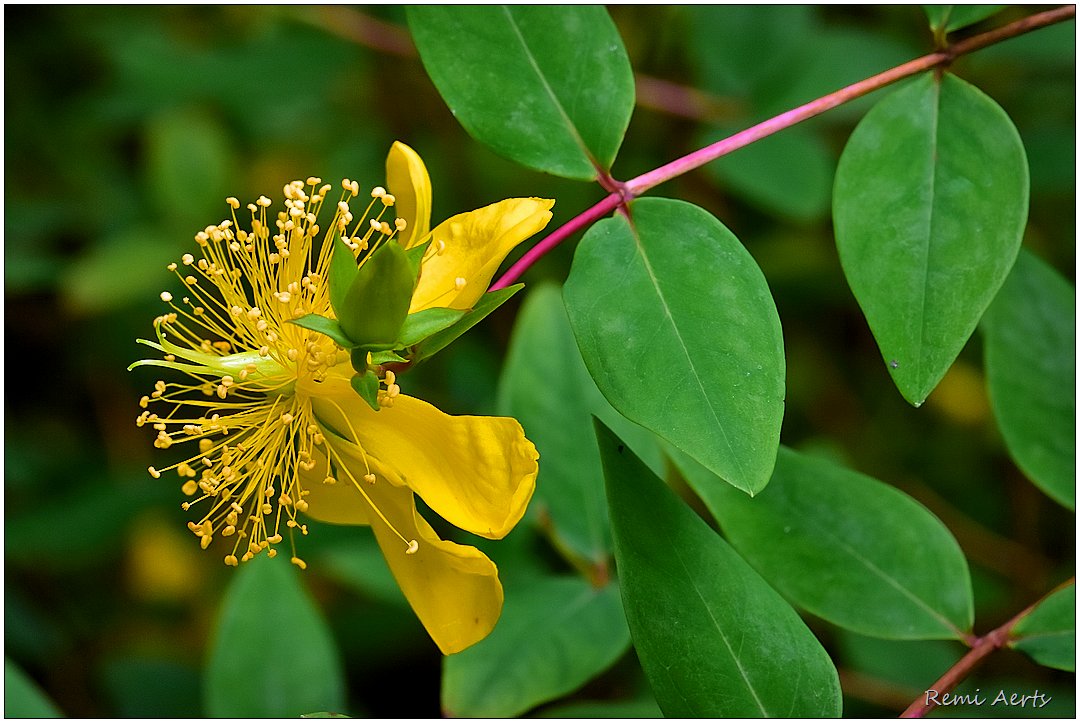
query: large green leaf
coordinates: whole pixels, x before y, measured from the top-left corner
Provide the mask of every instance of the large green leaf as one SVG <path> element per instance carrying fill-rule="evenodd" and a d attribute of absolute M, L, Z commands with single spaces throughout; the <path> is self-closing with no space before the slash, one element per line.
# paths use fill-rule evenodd
<path fill-rule="evenodd" d="M 1019 249 L 1028 207 L 1028 169 L 1020 138 L 1006 114 L 988 97 L 955 76 L 927 74 L 879 102 L 855 129 L 842 155 L 836 175 L 833 203 L 837 245 L 844 272 L 871 328 L 895 384 L 909 402 L 919 407 L 947 371 L 1006 277 Z"/>
<path fill-rule="evenodd" d="M 64 716 L 31 679 L 14 663 L 5 656 L 4 685 L 4 718 L 60 718 Z"/>
<path fill-rule="evenodd" d="M 408 8 L 408 23 L 428 74 L 453 113 L 471 135 L 499 153 L 532 168 L 567 177 L 588 180 L 597 177 L 597 168 L 609 170 L 620 145 L 634 105 L 634 77 L 620 37 L 607 12 L 600 6 L 467 6 L 427 5 Z"/>
<path fill-rule="evenodd" d="M 442 686 L 442 708 L 451 717 L 511 717 L 519 715 L 542 703 L 574 691 L 614 663 L 628 648 L 630 640 L 616 584 L 597 590 L 582 579 L 573 577 L 547 577 L 520 580 L 517 585 L 507 584 L 503 612 L 495 629 L 487 638 L 464 651 L 445 658 Z"/>
<path fill-rule="evenodd" d="M 974 622 L 971 580 L 964 555 L 946 527 L 922 505 L 896 489 L 871 478 L 781 446 L 770 485 L 752 500 L 701 468 L 676 457 L 689 482 L 719 522 L 730 542 L 764 577 L 796 605 L 835 624 L 863 634 L 898 639 L 962 638 Z"/>
<path fill-rule="evenodd" d="M 261 555 L 240 567 L 223 599 L 206 669 L 204 693 L 206 713 L 214 717 L 290 717 L 321 710 L 341 710 L 344 704 L 344 680 L 338 653 L 325 622 L 302 586 L 297 573 L 287 560 Z"/>
<path fill-rule="evenodd" d="M 1012 629 L 1010 646 L 1024 652 L 1040 664 L 1062 670 L 1075 671 L 1076 654 L 1075 647 L 1076 634 L 1075 629 L 1076 597 L 1074 583 L 1047 597 L 1031 612 L 1020 620 Z"/>
<path fill-rule="evenodd" d="M 663 437 L 733 485 L 753 495 L 767 484 L 774 463 L 784 408 L 785 363 L 780 322 L 765 279 L 751 256 L 728 229 L 706 211 L 686 202 L 664 199 L 641 199 L 629 205 L 632 222 L 622 215 L 594 224 L 579 245 L 564 291 L 565 304 L 583 357 L 592 376 L 608 401 L 626 417 Z"/>
<path fill-rule="evenodd" d="M 597 421 L 596 428 L 605 473 L 623 601 L 635 647 L 661 709 L 668 717 L 819 717 L 840 715 L 841 697 L 837 673 L 827 654 L 792 608 L 712 530 L 653 475 L 607 428 Z"/>
<path fill-rule="evenodd" d="M 1072 510 L 1075 506 L 1075 454 L 1076 446 L 1075 370 L 1076 364 L 1075 291 L 1059 273 L 1031 253 L 1022 252 L 1007 280 L 983 318 L 982 325 L 988 389 L 992 408 L 1011 456 L 1028 477 L 1051 497 Z"/>
<path fill-rule="evenodd" d="M 601 464 L 592 429 L 592 416 L 597 416 L 614 429 L 654 470 L 662 470 L 663 461 L 654 436 L 621 416 L 605 400 L 588 374 L 575 342 L 558 288 L 551 284 L 532 289 L 518 316 L 499 387 L 499 412 L 519 419 L 529 439 L 536 445 L 542 460 L 536 489 L 529 512 L 546 515 L 559 542 L 592 562 L 602 562 L 610 555 L 611 543 Z"/>

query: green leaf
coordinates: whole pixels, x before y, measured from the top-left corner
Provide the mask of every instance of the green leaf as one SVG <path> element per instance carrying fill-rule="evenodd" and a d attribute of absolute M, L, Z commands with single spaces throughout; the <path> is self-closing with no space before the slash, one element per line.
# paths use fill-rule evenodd
<path fill-rule="evenodd" d="M 841 711 L 841 694 L 837 672 L 825 651 L 791 607 L 705 523 L 656 478 L 605 426 L 595 423 L 606 480 L 624 607 L 636 650 L 661 709 L 667 717 L 837 717 Z"/>
<path fill-rule="evenodd" d="M 351 349 L 355 343 L 346 335 L 337 321 L 314 313 L 311 313 L 297 319 L 288 320 L 288 322 L 307 329 L 318 332 L 327 336 L 345 349 Z"/>
<path fill-rule="evenodd" d="M 368 369 L 361 373 L 354 374 L 350 380 L 350 384 L 353 389 L 373 410 L 378 411 L 380 408 L 378 402 L 379 380 L 377 376 L 372 370 Z"/>
<path fill-rule="evenodd" d="M 449 717 L 515 717 L 540 704 L 574 691 L 614 663 L 627 650 L 630 641 L 616 585 L 597 590 L 580 578 L 548 577 L 521 581 L 517 586 L 507 585 L 503 613 L 494 631 L 481 642 L 460 653 L 445 658 L 442 685 L 442 708 Z"/>
<path fill-rule="evenodd" d="M 450 6 L 428 5 L 408 7 L 408 23 L 428 74 L 452 112 L 473 137 L 504 156 L 535 169 L 570 178 L 589 180 L 597 178 L 597 169 L 609 169 L 620 146 L 634 106 L 634 78 L 621 38 L 605 9 L 598 6 Z"/>
<path fill-rule="evenodd" d="M 356 258 L 353 252 L 344 242 L 342 237 L 339 233 L 334 239 L 327 280 L 331 305 L 337 318 L 341 318 L 345 308 L 347 294 L 358 272 Z"/>
<path fill-rule="evenodd" d="M 973 623 L 972 585 L 963 553 L 948 529 L 928 509 L 895 488 L 832 463 L 781 447 L 771 483 L 752 500 L 702 469 L 675 458 L 690 483 L 719 522 L 728 540 L 756 570 L 794 604 L 832 623 L 862 634 L 894 639 L 961 639 Z"/>
<path fill-rule="evenodd" d="M 785 360 L 779 319 L 764 277 L 751 256 L 728 229 L 706 211 L 683 201 L 649 198 L 630 204 L 631 223 L 622 215 L 594 224 L 579 244 L 564 292 L 567 311 L 585 363 L 605 398 L 626 417 L 666 439 L 736 487 L 753 494 L 767 485 L 775 458 L 784 407 Z"/>
<path fill-rule="evenodd" d="M 261 555 L 239 568 L 223 599 L 206 669 L 204 690 L 206 713 L 212 717 L 292 717 L 318 710 L 341 710 L 344 706 L 344 681 L 338 652 L 322 617 L 303 587 L 294 568 L 283 558 L 270 559 Z"/>
<path fill-rule="evenodd" d="M 931 30 L 936 34 L 943 30 L 948 33 L 979 22 L 1001 10 L 1006 5 L 924 5 L 923 8 L 930 23 Z"/>
<path fill-rule="evenodd" d="M 384 244 L 369 255 L 359 268 L 345 295 L 337 322 L 355 346 L 373 348 L 379 347 L 392 348 L 407 317 L 415 281 L 410 264 L 401 246 L 393 241 Z"/>
<path fill-rule="evenodd" d="M 63 714 L 29 677 L 11 660 L 5 657 L 4 698 L 4 718 L 63 718 Z"/>
<path fill-rule="evenodd" d="M 478 301 L 475 306 L 456 322 L 449 327 L 429 337 L 422 343 L 418 345 L 415 351 L 414 360 L 419 361 L 430 357 L 439 352 L 494 311 L 524 286 L 524 284 L 516 284 L 505 288 L 485 293 Z"/>
<path fill-rule="evenodd" d="M 1076 608 L 1075 584 L 1071 584 L 1042 600 L 1037 607 L 1019 621 L 1012 629 L 1010 647 L 1023 651 L 1041 665 L 1068 671 L 1075 671 L 1076 650 L 1075 614 Z"/>
<path fill-rule="evenodd" d="M 842 155 L 837 172 L 834 193 L 836 241 L 844 273 L 866 317 L 894 381 L 904 398 L 919 407 L 954 361 L 1008 273 L 1019 249 L 1028 210 L 1028 169 L 1020 138 L 1005 112 L 976 88 L 953 76 L 927 74 L 876 104 L 854 131 Z"/>
<path fill-rule="evenodd" d="M 620 415 L 605 400 L 590 377 L 576 345 L 558 287 L 548 284 L 531 289 L 517 317 L 498 391 L 498 412 L 518 419 L 544 461 L 540 467 L 536 490 L 530 505 L 530 513 L 546 516 L 557 539 L 577 554 L 593 562 L 603 562 L 610 556 L 611 544 L 602 468 L 592 429 L 592 416 L 599 417 L 620 435 L 655 470 L 663 470 L 663 460 L 653 435 Z"/>
<path fill-rule="evenodd" d="M 398 340 L 398 347 L 408 347 L 419 343 L 438 332 L 442 331 L 454 324 L 464 316 L 467 311 L 447 308 L 429 308 L 408 315 L 400 332 Z"/>
<path fill-rule="evenodd" d="M 1070 509 L 1075 509 L 1076 447 L 1075 377 L 1076 373 L 1075 291 L 1059 273 L 1032 254 L 1022 251 L 1011 273 L 983 318 L 982 326 L 988 389 L 992 408 L 1010 454 L 1020 468 L 1045 493 Z"/>

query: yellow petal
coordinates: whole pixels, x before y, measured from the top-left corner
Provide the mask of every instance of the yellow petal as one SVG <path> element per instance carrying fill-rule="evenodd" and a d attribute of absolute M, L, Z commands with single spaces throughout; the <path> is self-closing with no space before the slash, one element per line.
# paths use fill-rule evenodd
<path fill-rule="evenodd" d="M 440 254 L 431 254 L 423 265 L 418 285 L 413 297 L 410 313 L 433 307 L 470 309 L 487 289 L 495 272 L 506 256 L 515 246 L 544 228 L 550 219 L 554 200 L 534 198 L 518 198 L 504 200 L 477 210 L 457 215 L 440 224 L 432 233 L 432 243 L 445 242 L 445 247 Z"/>
<path fill-rule="evenodd" d="M 350 482 L 348 486 L 358 502 L 367 507 L 373 530 L 390 569 L 413 609 L 443 654 L 448 655 L 459 652 L 487 636 L 499 618 L 503 601 L 503 592 L 495 564 L 476 548 L 440 539 L 428 523 L 417 513 L 412 492 L 406 488 L 390 485 L 380 477 L 373 485 L 361 482 L 377 513 Z M 336 454 L 355 457 L 356 453 L 348 450 L 350 444 L 331 441 Z M 416 540 L 415 552 L 408 554 L 409 542 Z"/>
<path fill-rule="evenodd" d="M 522 517 L 534 490 L 538 467 L 538 453 L 516 420 L 509 418 L 447 415 L 424 401 L 403 395 L 396 396 L 393 406 L 376 411 L 362 403 L 353 403 L 342 395 L 354 395 L 344 377 L 332 374 L 320 385 L 322 394 L 311 398 L 313 413 L 348 439 L 359 443 L 370 464 L 378 463 L 398 473 L 404 484 L 420 495 L 435 512 L 457 527 L 491 539 L 503 538 Z"/>
<path fill-rule="evenodd" d="M 421 242 L 427 235 L 430 229 L 432 190 L 430 179 L 426 168 L 420 156 L 410 147 L 398 141 L 392 145 L 386 161 L 386 175 L 388 190 L 396 197 L 395 210 L 396 216 L 405 220 L 407 224 L 403 234 L 398 239 L 406 250 Z"/>
<path fill-rule="evenodd" d="M 308 493 L 303 498 L 308 504 L 307 515 L 317 520 L 334 524 L 351 525 L 367 525 L 369 507 L 355 488 L 350 475 L 343 470 L 338 470 L 338 477 L 333 484 L 326 484 L 325 480 L 329 475 L 329 468 L 326 454 L 317 446 L 311 453 L 317 465 L 311 470 L 300 469 L 299 475 L 301 488 Z M 358 480 L 363 481 L 366 470 L 354 464 L 350 466 L 349 473 Z"/>

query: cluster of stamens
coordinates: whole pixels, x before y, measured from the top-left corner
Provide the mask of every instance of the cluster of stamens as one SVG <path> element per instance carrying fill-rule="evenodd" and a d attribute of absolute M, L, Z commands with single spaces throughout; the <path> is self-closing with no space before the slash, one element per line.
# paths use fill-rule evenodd
<path fill-rule="evenodd" d="M 202 518 L 187 525 L 205 550 L 217 536 L 235 540 L 224 562 L 234 566 L 264 551 L 272 558 L 284 532 L 290 536 L 293 563 L 304 569 L 307 564 L 295 554 L 294 533 L 307 534 L 307 527 L 296 518 L 309 507 L 299 474 L 325 465 L 324 484 L 335 484 L 342 471 L 370 502 L 360 483 L 373 484 L 377 479 L 369 468 L 356 480 L 327 440 L 306 399 L 295 394 L 297 380 L 323 381 L 331 369 L 348 361 L 349 354 L 328 337 L 287 322 L 311 313 L 333 316 L 326 284 L 333 238 L 340 236 L 355 254 L 373 251 L 406 227 L 404 219 L 382 220 L 396 200 L 382 188 L 373 188 L 371 201 L 356 223 L 348 203 L 360 193 L 358 183 L 347 179 L 321 245 L 317 250 L 318 217 L 332 186 L 313 177 L 284 186 L 285 210 L 277 214 L 273 236 L 266 212 L 272 202 L 264 196 L 246 207 L 251 213 L 250 231 L 241 229 L 236 216 L 241 204 L 235 197 L 226 199 L 233 216 L 194 235 L 201 255 L 184 254 L 179 263 L 168 264 L 186 290 L 178 302 L 169 291 L 160 295 L 172 310 L 154 319 L 162 360 L 146 360 L 137 364 L 163 366 L 185 373 L 185 382 L 156 381 L 153 392 L 141 399 L 137 426 L 151 425 L 157 434 L 153 444 L 161 450 L 184 442 L 197 442 L 198 453 L 161 470 L 148 468 L 153 478 L 173 469 L 181 479 L 185 511 L 199 505 L 205 509 Z M 385 371 L 380 379 L 379 406 L 390 407 L 400 391 L 393 371 Z M 418 543 L 400 536 L 411 554 Z M 354 431 L 349 442 L 360 444 Z"/>

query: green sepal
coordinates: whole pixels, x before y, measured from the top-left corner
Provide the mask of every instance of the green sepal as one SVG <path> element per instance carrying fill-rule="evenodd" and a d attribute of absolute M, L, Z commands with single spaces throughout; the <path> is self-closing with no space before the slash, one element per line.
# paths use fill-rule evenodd
<path fill-rule="evenodd" d="M 358 272 L 356 259 L 352 251 L 344 242 L 342 237 L 339 233 L 333 243 L 333 251 L 330 259 L 328 285 L 331 304 L 336 316 L 340 319 L 345 305 L 345 298 Z"/>
<path fill-rule="evenodd" d="M 398 243 L 390 242 L 383 245 L 368 256 L 356 273 L 345 295 L 342 308 L 336 310 L 339 324 L 354 345 L 373 350 L 393 348 L 407 316 L 414 287 L 414 279 L 411 266 L 405 252 Z"/>
<path fill-rule="evenodd" d="M 408 347 L 419 343 L 437 333 L 446 329 L 458 321 L 466 314 L 466 310 L 453 309 L 437 307 L 427 309 L 408 315 L 399 335 L 398 347 Z"/>
<path fill-rule="evenodd" d="M 370 405 L 373 410 L 379 411 L 378 398 L 379 380 L 376 374 L 372 370 L 367 370 L 362 374 L 356 374 L 351 378 L 350 383 L 355 392 Z"/>
<path fill-rule="evenodd" d="M 296 325 L 328 336 L 345 349 L 351 348 L 356 345 L 345 333 L 338 321 L 313 313 L 287 321 Z"/>
<path fill-rule="evenodd" d="M 431 242 L 430 240 L 405 251 L 405 254 L 412 268 L 414 282 L 418 279 L 420 272 L 423 259 L 426 254 Z"/>
<path fill-rule="evenodd" d="M 367 361 L 369 350 L 358 348 L 351 349 L 351 363 L 355 371 L 359 374 L 365 374 L 369 369 Z"/>
<path fill-rule="evenodd" d="M 409 359 L 400 355 L 396 352 L 391 350 L 391 351 L 372 352 L 371 363 L 373 365 L 379 365 L 391 363 L 408 363 Z"/>
<path fill-rule="evenodd" d="M 450 326 L 432 335 L 418 345 L 414 358 L 415 362 L 433 356 L 478 323 L 495 310 L 522 288 L 525 284 L 516 284 L 511 286 L 484 294 L 472 309 L 467 311 L 463 316 Z"/>

